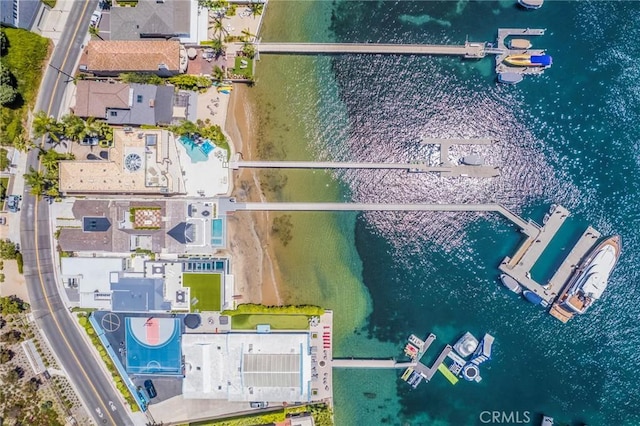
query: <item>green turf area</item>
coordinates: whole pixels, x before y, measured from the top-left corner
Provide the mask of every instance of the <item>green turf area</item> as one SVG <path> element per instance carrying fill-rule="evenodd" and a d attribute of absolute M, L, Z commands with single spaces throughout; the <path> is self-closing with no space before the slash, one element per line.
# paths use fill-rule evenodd
<path fill-rule="evenodd" d="M 190 295 L 191 299 L 197 298 L 198 302 L 191 305 L 191 310 L 200 312 L 207 311 L 221 311 L 221 294 L 222 278 L 221 274 L 191 273 L 185 273 L 183 276 L 183 287 L 190 287 Z"/>
<path fill-rule="evenodd" d="M 232 329 L 250 330 L 255 329 L 257 325 L 265 324 L 269 324 L 272 329 L 281 330 L 307 330 L 309 327 L 309 323 L 308 316 L 304 315 L 270 314 L 239 314 L 231 317 Z"/>
<path fill-rule="evenodd" d="M 9 182 L 9 178 L 5 177 L 1 178 L 0 179 L 0 200 L 4 200 L 7 195 L 8 186 Z"/>
<path fill-rule="evenodd" d="M 235 61 L 234 68 L 232 71 L 233 74 L 245 76 L 244 77 L 250 79 L 253 77 L 253 70 L 254 64 L 253 59 L 246 57 L 236 56 Z M 242 65 L 241 60 L 247 61 L 247 65 L 245 68 L 241 68 Z"/>

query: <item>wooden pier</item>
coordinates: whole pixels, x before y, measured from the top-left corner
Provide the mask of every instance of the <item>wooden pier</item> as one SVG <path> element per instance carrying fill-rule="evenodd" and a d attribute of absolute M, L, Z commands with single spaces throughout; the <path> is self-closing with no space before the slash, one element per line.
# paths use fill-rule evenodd
<path fill-rule="evenodd" d="M 522 232 L 529 236 L 538 234 L 539 226 L 530 221 L 526 221 L 500 204 L 405 204 L 383 203 L 335 203 L 329 202 L 315 203 L 293 202 L 236 202 L 235 198 L 220 197 L 218 201 L 218 211 L 220 215 L 231 214 L 236 211 L 431 211 L 494 212 L 498 213 L 518 226 Z"/>
<path fill-rule="evenodd" d="M 462 56 L 466 58 L 483 58 L 487 54 L 485 50 L 486 43 L 480 42 L 467 42 L 461 45 L 403 44 L 352 43 L 267 43 L 261 42 L 256 45 L 256 49 L 259 54 L 384 54 L 407 55 L 445 55 Z M 242 50 L 240 46 L 237 50 Z"/>
<path fill-rule="evenodd" d="M 405 369 L 415 365 L 415 363 L 409 362 L 398 362 L 393 359 L 368 359 L 346 358 L 334 358 L 332 361 L 332 368 L 356 368 L 379 369 Z"/>

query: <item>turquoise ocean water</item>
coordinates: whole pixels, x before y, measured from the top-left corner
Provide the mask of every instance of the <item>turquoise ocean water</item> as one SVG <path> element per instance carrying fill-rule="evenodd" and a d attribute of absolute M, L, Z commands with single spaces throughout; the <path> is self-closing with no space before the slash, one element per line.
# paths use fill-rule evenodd
<path fill-rule="evenodd" d="M 307 109 L 302 101 L 296 119 L 308 123 L 309 150 L 319 159 L 370 161 L 422 160 L 432 153 L 419 143 L 422 137 L 495 137 L 499 143 L 479 151 L 492 164 L 501 164 L 502 176 L 494 180 L 448 179 L 430 175 L 383 171 L 336 172 L 343 200 L 379 202 L 499 202 L 539 222 L 551 203 L 564 204 L 573 214 L 533 271 L 534 278 L 545 280 L 587 224 L 592 224 L 604 234 L 621 233 L 625 250 L 603 298 L 587 314 L 564 325 L 542 311 L 502 289 L 497 282 L 499 262 L 516 248 L 520 238 L 513 225 L 495 215 L 432 213 L 377 213 L 342 216 L 358 256 L 371 311 L 360 327 L 338 335 L 337 356 L 399 356 L 407 335 L 437 333 L 436 349 L 469 331 L 479 337 L 487 331 L 495 336 L 494 359 L 481 369 L 482 382 L 451 385 L 441 376 L 413 391 L 392 371 L 338 371 L 334 374 L 336 421 L 338 425 L 408 424 L 413 425 L 480 425 L 482 411 L 529 413 L 530 424 L 539 424 L 542 412 L 568 424 L 611 425 L 640 425 L 640 400 L 636 370 L 640 362 L 639 252 L 640 128 L 640 2 L 546 2 L 541 10 L 530 12 L 519 9 L 514 1 L 388 2 L 329 1 L 308 3 L 311 16 L 289 16 L 293 25 L 304 25 L 296 41 L 462 43 L 466 37 L 473 41 L 494 41 L 499 27 L 547 28 L 546 35 L 532 39 L 535 48 L 546 48 L 555 63 L 543 76 L 527 78 L 516 86 L 497 85 L 491 57 L 476 61 L 445 57 L 347 55 L 317 58 L 313 63 L 314 93 L 303 93 L 304 75 L 279 87 L 292 102 L 302 95 L 318 99 Z M 265 26 L 264 40 L 278 40 L 278 28 Z"/>

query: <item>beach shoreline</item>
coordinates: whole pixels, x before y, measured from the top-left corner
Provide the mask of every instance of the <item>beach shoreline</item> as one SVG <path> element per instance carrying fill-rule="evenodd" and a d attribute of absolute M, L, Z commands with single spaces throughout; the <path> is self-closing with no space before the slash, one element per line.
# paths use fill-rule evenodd
<path fill-rule="evenodd" d="M 229 249 L 232 260 L 232 265 L 236 288 L 235 293 L 240 296 L 241 303 L 261 303 L 267 305 L 279 305 L 283 303 L 279 286 L 282 281 L 282 276 L 271 243 L 271 238 L 269 234 L 271 218 L 269 212 L 243 212 L 227 217 Z M 230 138 L 235 152 L 240 153 L 244 159 L 256 159 L 256 125 L 258 121 L 254 119 L 256 114 L 255 107 L 249 98 L 249 87 L 237 84 L 232 93 L 228 108 L 225 129 Z M 258 170 L 246 169 L 234 172 L 232 196 L 241 201 L 265 201 L 266 199 L 260 188 Z"/>

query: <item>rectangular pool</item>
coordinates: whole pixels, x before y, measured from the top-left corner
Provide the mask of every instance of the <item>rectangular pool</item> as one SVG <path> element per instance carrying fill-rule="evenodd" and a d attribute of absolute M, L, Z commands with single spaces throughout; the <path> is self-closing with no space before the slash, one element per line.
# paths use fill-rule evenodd
<path fill-rule="evenodd" d="M 218 218 L 212 220 L 211 224 L 212 228 L 211 245 L 214 247 L 225 247 L 225 218 Z"/>

